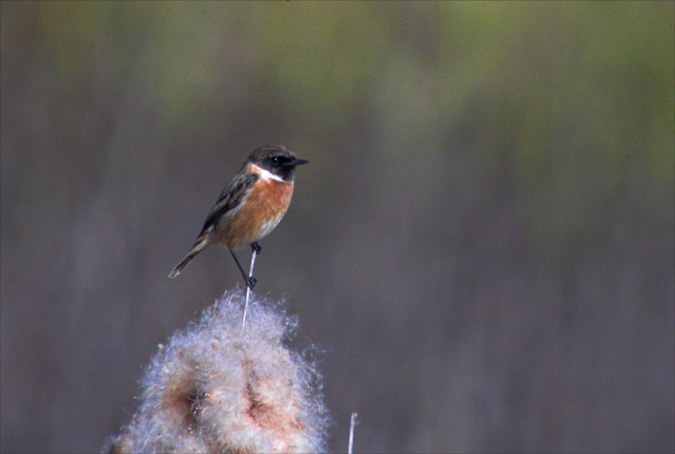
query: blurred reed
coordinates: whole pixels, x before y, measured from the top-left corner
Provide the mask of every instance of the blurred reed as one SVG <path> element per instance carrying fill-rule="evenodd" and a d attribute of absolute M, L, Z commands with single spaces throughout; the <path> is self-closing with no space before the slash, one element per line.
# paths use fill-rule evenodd
<path fill-rule="evenodd" d="M 166 345 L 160 344 L 142 381 L 141 406 L 128 425 L 123 428 L 120 435 L 108 440 L 103 452 L 116 453 L 153 452 L 324 452 L 328 418 L 321 391 L 321 378 L 313 364 L 309 363 L 299 354 L 288 349 L 284 344 L 297 328 L 297 320 L 278 310 L 279 303 L 267 302 L 253 296 L 249 304 L 247 326 L 242 330 L 245 291 L 237 289 L 228 292 L 204 312 L 198 321 L 190 323 L 185 330 L 175 333 Z"/>

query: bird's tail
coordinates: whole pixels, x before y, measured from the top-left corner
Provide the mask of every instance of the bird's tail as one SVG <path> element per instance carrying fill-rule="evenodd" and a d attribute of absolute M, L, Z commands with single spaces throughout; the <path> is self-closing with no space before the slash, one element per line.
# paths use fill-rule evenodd
<path fill-rule="evenodd" d="M 193 247 L 193 248 L 181 262 L 172 270 L 168 276 L 170 278 L 174 278 L 178 276 L 194 257 L 204 249 L 205 249 L 208 244 L 207 237 L 199 238 Z"/>

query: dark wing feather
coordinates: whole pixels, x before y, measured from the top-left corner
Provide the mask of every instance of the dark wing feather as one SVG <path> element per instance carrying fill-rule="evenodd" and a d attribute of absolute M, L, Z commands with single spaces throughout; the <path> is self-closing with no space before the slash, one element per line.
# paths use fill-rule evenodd
<path fill-rule="evenodd" d="M 213 226 L 223 217 L 227 217 L 229 212 L 232 212 L 238 208 L 244 197 L 259 178 L 256 174 L 239 174 L 232 179 L 225 187 L 221 193 L 217 201 L 211 210 L 205 222 L 202 230 L 202 234 Z"/>

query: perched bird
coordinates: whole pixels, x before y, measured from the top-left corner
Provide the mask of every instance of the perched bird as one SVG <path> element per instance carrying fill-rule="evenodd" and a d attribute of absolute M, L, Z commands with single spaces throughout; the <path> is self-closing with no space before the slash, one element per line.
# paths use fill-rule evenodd
<path fill-rule="evenodd" d="M 169 274 L 169 278 L 175 278 L 195 256 L 209 246 L 214 244 L 223 245 L 230 251 L 248 287 L 252 289 L 257 280 L 245 272 L 235 254 L 235 249 L 248 245 L 257 253 L 261 251 L 258 241 L 270 233 L 278 224 L 285 214 L 290 204 L 294 188 L 295 167 L 309 162 L 298 158 L 284 145 L 269 144 L 261 147 L 251 153 L 239 172 L 225 187 L 208 215 L 203 227 L 192 249 L 187 255 Z"/>

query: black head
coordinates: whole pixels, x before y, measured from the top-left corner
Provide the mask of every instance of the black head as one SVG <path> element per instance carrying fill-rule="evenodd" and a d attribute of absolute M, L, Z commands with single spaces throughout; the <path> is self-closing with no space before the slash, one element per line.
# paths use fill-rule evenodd
<path fill-rule="evenodd" d="M 294 170 L 297 165 L 307 164 L 308 160 L 298 159 L 293 152 L 283 145 L 269 144 L 261 147 L 256 150 L 250 155 L 245 164 L 251 163 L 255 164 L 264 169 L 281 178 L 285 181 L 292 181 L 294 176 Z"/>

